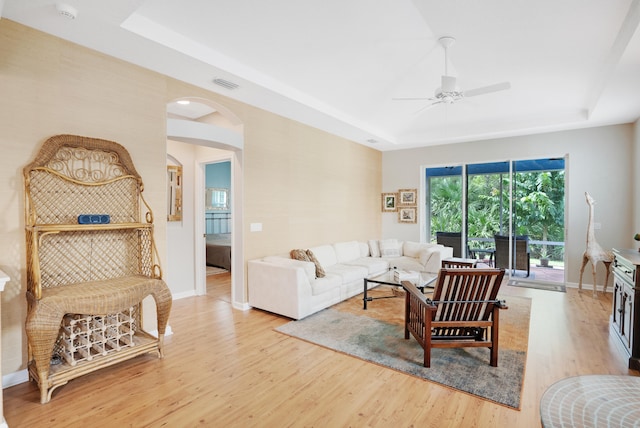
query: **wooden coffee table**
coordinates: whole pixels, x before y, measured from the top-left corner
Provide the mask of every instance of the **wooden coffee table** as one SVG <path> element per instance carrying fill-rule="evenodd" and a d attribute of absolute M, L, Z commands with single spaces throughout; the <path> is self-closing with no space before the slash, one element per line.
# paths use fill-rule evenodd
<path fill-rule="evenodd" d="M 368 296 L 368 284 L 371 283 L 387 285 L 398 287 L 403 287 L 401 282 L 395 280 L 393 270 L 390 270 L 385 273 L 364 279 L 363 305 L 363 309 L 367 310 L 367 302 L 379 299 L 398 297 L 396 294 L 387 296 L 373 297 Z M 412 282 L 423 294 L 425 288 L 433 288 L 433 284 L 437 278 L 437 273 L 422 272 L 418 272 L 418 279 L 417 283 Z"/>

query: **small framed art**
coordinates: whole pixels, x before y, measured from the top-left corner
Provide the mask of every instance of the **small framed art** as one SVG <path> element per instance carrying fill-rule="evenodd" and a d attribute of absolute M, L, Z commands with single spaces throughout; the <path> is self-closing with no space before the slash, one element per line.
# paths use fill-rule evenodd
<path fill-rule="evenodd" d="M 398 207 L 398 222 L 403 223 L 416 223 L 417 219 L 417 207 Z"/>
<path fill-rule="evenodd" d="M 382 193 L 382 212 L 396 212 L 397 210 L 397 193 Z"/>
<path fill-rule="evenodd" d="M 398 192 L 398 206 L 417 206 L 417 189 L 400 189 Z"/>

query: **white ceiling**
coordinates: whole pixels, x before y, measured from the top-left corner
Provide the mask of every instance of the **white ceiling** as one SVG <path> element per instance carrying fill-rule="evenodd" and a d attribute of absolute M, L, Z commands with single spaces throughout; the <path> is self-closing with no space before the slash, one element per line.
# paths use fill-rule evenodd
<path fill-rule="evenodd" d="M 68 0 L 64 2 L 77 10 L 77 18 L 72 20 L 59 15 L 53 0 L 0 0 L 0 16 L 258 107 L 263 108 L 383 151 L 430 145 L 637 121 L 640 111 L 640 0 L 217 0 Z M 391 98 L 432 96 L 444 71 L 444 53 L 437 41 L 442 36 L 454 36 L 457 41 L 449 51 L 449 74 L 457 76 L 460 88 L 468 90 L 509 80 L 511 89 L 423 109 L 426 101 L 398 101 Z M 221 78 L 240 85 L 233 91 L 214 84 L 213 78 Z"/>

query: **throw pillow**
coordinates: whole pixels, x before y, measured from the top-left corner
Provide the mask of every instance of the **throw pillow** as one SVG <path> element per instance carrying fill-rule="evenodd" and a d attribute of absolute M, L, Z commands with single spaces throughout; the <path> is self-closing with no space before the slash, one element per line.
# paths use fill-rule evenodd
<path fill-rule="evenodd" d="M 322 278 L 326 276 L 326 274 L 323 268 L 311 250 L 307 250 L 306 254 L 309 258 L 309 260 L 315 264 L 316 268 L 316 274 L 317 278 Z"/>
<path fill-rule="evenodd" d="M 400 246 L 399 242 L 395 239 L 384 239 L 379 242 L 381 257 L 387 257 L 391 256 L 394 257 L 398 257 L 401 255 Z"/>
<path fill-rule="evenodd" d="M 368 240 L 371 257 L 380 257 L 380 248 L 377 240 Z"/>
<path fill-rule="evenodd" d="M 290 257 L 293 259 L 302 261 L 311 262 L 311 261 L 306 252 L 304 249 L 292 249 L 290 253 Z"/>

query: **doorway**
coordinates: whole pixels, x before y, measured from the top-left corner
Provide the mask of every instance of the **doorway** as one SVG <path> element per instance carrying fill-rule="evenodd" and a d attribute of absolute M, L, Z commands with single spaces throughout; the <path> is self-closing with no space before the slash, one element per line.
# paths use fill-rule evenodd
<path fill-rule="evenodd" d="M 175 100 L 167 105 L 167 140 L 183 143 L 192 148 L 185 156 L 190 159 L 185 164 L 185 187 L 189 187 L 190 206 L 185 203 L 184 214 L 185 222 L 192 222 L 184 227 L 179 232 L 190 236 L 191 247 L 183 250 L 191 254 L 190 263 L 172 264 L 170 260 L 168 276 L 174 279 L 174 286 L 172 290 L 182 287 L 181 291 L 173 294 L 178 298 L 193 295 L 205 295 L 207 290 L 206 259 L 205 198 L 206 194 L 205 175 L 206 164 L 226 161 L 230 161 L 231 183 L 227 196 L 230 210 L 233 214 L 230 220 L 231 258 L 231 303 L 234 308 L 243 310 L 248 308 L 248 298 L 244 284 L 242 224 L 242 170 L 243 126 L 237 117 L 223 106 L 206 99 L 189 97 Z"/>
<path fill-rule="evenodd" d="M 232 239 L 232 222 L 231 197 L 232 193 L 231 184 L 231 160 L 226 160 L 205 164 L 205 191 L 204 196 L 205 215 L 204 219 L 205 225 L 206 294 L 221 300 L 231 303 L 230 277 L 231 273 Z"/>

